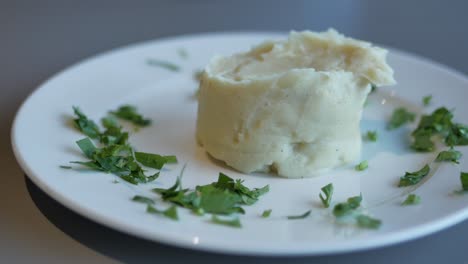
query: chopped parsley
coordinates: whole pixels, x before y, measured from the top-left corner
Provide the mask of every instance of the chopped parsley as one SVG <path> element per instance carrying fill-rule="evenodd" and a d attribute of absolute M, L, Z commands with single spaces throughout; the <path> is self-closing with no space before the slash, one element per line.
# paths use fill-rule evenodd
<path fill-rule="evenodd" d="M 156 208 L 149 204 L 147 204 L 147 212 L 153 214 L 159 214 L 164 216 L 170 219 L 177 221 L 179 218 L 178 219 L 177 207 L 175 206 L 174 205 L 165 210 L 160 210 Z"/>
<path fill-rule="evenodd" d="M 424 167 L 417 171 L 413 172 L 406 172 L 404 176 L 401 177 L 399 182 L 398 187 L 404 187 L 414 185 L 418 183 L 427 175 L 429 174 L 430 168 L 428 164 L 427 163 Z"/>
<path fill-rule="evenodd" d="M 259 197 L 269 191 L 269 186 L 267 185 L 261 188 L 250 189 L 243 185 L 243 181 L 238 179 L 235 180 L 222 173 L 219 173 L 218 181 L 207 185 L 200 186 L 196 186 L 195 190 L 183 189 L 181 185 L 181 176 L 178 177 L 174 185 L 168 189 L 160 188 L 153 189 L 154 192 L 158 193 L 162 196 L 163 200 L 171 202 L 183 207 L 190 209 L 195 212 L 203 208 L 203 212 L 228 215 L 234 213 L 239 213 L 244 214 L 245 212 L 241 205 L 251 205 L 257 201 Z"/>
<path fill-rule="evenodd" d="M 120 107 L 115 111 L 111 111 L 112 114 L 121 119 L 129 121 L 136 125 L 141 126 L 147 126 L 151 124 L 151 120 L 143 117 L 142 115 L 138 113 L 136 107 L 129 105 L 125 105 Z"/>
<path fill-rule="evenodd" d="M 452 148 L 451 149 L 443 151 L 442 151 L 437 155 L 436 160 L 436 161 L 440 162 L 445 161 L 452 162 L 458 164 L 459 164 L 459 160 L 462 156 L 462 153 Z"/>
<path fill-rule="evenodd" d="M 264 218 L 267 218 L 271 215 L 272 209 L 267 209 L 269 210 L 264 210 L 261 216 Z"/>
<path fill-rule="evenodd" d="M 144 196 L 136 195 L 132 198 L 132 201 L 148 204 L 153 204 L 156 202 L 150 198 Z"/>
<path fill-rule="evenodd" d="M 231 219 L 222 219 L 215 215 L 212 215 L 211 222 L 215 224 L 227 226 L 237 228 L 241 228 L 242 226 L 240 221 L 238 217 Z"/>
<path fill-rule="evenodd" d="M 432 99 L 432 95 L 426 95 L 428 96 L 424 96 L 422 99 L 422 102 L 424 106 L 428 106 L 430 103 Z"/>
<path fill-rule="evenodd" d="M 368 163 L 366 160 L 361 162 L 355 166 L 355 170 L 360 171 L 366 170 L 368 167 Z"/>
<path fill-rule="evenodd" d="M 73 105 L 73 110 L 77 118 L 73 120 L 77 128 L 83 133 L 89 137 L 94 139 L 99 137 L 101 133 L 100 132 L 99 128 L 93 120 L 88 119 L 86 115 L 77 107 Z"/>
<path fill-rule="evenodd" d="M 294 220 L 303 219 L 307 217 L 311 214 L 311 210 L 306 211 L 305 213 L 298 215 L 287 216 L 287 219 L 292 220 Z"/>
<path fill-rule="evenodd" d="M 336 204 L 333 210 L 333 215 L 336 217 L 341 217 L 349 215 L 354 212 L 354 210 L 358 208 L 360 206 L 362 199 L 362 194 L 358 195 L 360 196 L 356 196 L 348 198 L 346 202 Z"/>
<path fill-rule="evenodd" d="M 462 188 L 464 191 L 468 191 L 468 173 L 466 172 L 461 172 L 460 174 L 460 178 L 462 186 Z"/>
<path fill-rule="evenodd" d="M 415 120 L 415 114 L 406 110 L 406 109 L 401 107 L 394 110 L 394 111 L 386 128 L 390 130 L 398 128 L 407 123 L 412 122 Z"/>
<path fill-rule="evenodd" d="M 153 66 L 164 68 L 171 71 L 175 72 L 179 72 L 180 71 L 180 67 L 177 65 L 173 63 L 166 61 L 154 59 L 149 59 L 146 61 L 148 65 Z"/>
<path fill-rule="evenodd" d="M 416 205 L 420 203 L 421 201 L 421 200 L 420 196 L 419 196 L 415 194 L 409 194 L 406 199 L 402 202 L 402 205 Z"/>
<path fill-rule="evenodd" d="M 413 140 L 412 148 L 418 151 L 428 152 L 434 150 L 434 143 L 432 140 L 432 136 L 440 136 L 444 141 L 447 146 L 468 145 L 468 126 L 459 123 L 455 123 L 452 121 L 453 117 L 453 113 L 444 107 L 440 107 L 429 115 L 423 115 L 416 129 L 412 132 Z"/>
<path fill-rule="evenodd" d="M 63 169 L 72 169 L 72 167 L 70 166 L 62 165 L 58 166 Z"/>
<path fill-rule="evenodd" d="M 373 218 L 369 216 L 362 214 L 361 214 L 356 217 L 357 225 L 362 228 L 373 229 L 378 229 L 381 225 L 381 220 Z"/>
<path fill-rule="evenodd" d="M 156 154 L 140 152 L 135 152 L 134 154 L 136 160 L 145 166 L 153 168 L 160 170 L 167 163 L 177 163 L 177 158 L 174 156 L 163 156 Z"/>
<path fill-rule="evenodd" d="M 319 197 L 323 204 L 325 208 L 328 208 L 330 205 L 333 193 L 334 188 L 332 183 L 330 183 L 321 188 L 321 189 L 325 196 L 324 198 L 320 192 Z"/>
<path fill-rule="evenodd" d="M 377 141 L 378 137 L 377 131 L 373 130 L 375 131 L 367 131 L 366 136 L 366 138 L 368 141 L 375 142 Z"/>

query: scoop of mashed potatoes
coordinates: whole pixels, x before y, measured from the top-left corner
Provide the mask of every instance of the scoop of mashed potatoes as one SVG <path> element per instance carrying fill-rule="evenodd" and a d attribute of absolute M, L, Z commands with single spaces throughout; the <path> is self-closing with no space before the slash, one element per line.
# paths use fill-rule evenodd
<path fill-rule="evenodd" d="M 356 161 L 360 157 L 361 147 L 360 119 L 364 103 L 372 85 L 381 86 L 394 84 L 393 71 L 386 62 L 387 51 L 363 41 L 346 37 L 331 29 L 326 32 L 317 33 L 308 31 L 300 32 L 291 32 L 287 40 L 273 42 L 269 41 L 259 45 L 247 52 L 225 57 L 214 57 L 205 69 L 200 81 L 198 113 L 196 133 L 198 141 L 211 156 L 224 162 L 233 168 L 242 172 L 269 171 L 288 178 L 311 177 L 329 169 Z"/>

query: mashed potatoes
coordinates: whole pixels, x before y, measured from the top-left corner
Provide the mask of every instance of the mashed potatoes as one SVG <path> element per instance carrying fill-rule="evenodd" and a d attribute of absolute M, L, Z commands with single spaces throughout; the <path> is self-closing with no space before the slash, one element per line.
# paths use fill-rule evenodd
<path fill-rule="evenodd" d="M 197 127 L 197 139 L 209 154 L 241 172 L 271 171 L 285 177 L 295 178 L 312 176 L 325 170 L 355 161 L 359 158 L 361 149 L 361 134 L 359 126 L 363 104 L 371 88 L 371 84 L 378 86 L 395 84 L 392 70 L 386 62 L 386 50 L 373 46 L 369 43 L 347 38 L 333 30 L 320 33 L 306 32 L 292 32 L 286 41 L 266 42 L 245 53 L 235 54 L 231 56 L 213 58 L 206 68 L 202 76 L 200 85 Z"/>

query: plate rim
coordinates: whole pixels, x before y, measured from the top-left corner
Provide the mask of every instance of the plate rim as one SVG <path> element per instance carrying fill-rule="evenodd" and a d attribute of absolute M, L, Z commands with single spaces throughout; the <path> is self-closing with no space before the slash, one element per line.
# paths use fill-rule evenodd
<path fill-rule="evenodd" d="M 28 178 L 51 198 L 70 210 L 89 220 L 126 234 L 154 242 L 182 248 L 207 252 L 251 256 L 308 256 L 329 255 L 368 250 L 413 240 L 424 237 L 457 224 L 468 218 L 468 206 L 438 219 L 436 222 L 432 221 L 413 227 L 409 230 L 396 231 L 385 235 L 386 239 L 378 238 L 369 238 L 359 243 L 344 243 L 345 247 L 335 248 L 324 248 L 318 247 L 313 250 L 307 247 L 302 247 L 293 249 L 289 248 L 287 250 L 262 248 L 251 249 L 247 248 L 231 248 L 210 243 L 202 243 L 195 245 L 190 241 L 181 237 L 164 234 L 157 235 L 146 233 L 142 230 L 130 227 L 102 214 L 95 212 L 84 207 L 56 191 L 38 176 L 33 171 L 23 158 L 17 144 L 17 136 L 18 124 L 26 105 L 30 102 L 37 92 L 55 78 L 82 65 L 109 55 L 136 48 L 154 43 L 176 41 L 180 39 L 191 39 L 230 36 L 276 36 L 283 36 L 287 33 L 283 31 L 225 31 L 221 32 L 207 32 L 191 34 L 176 35 L 133 43 L 101 52 L 78 61 L 53 74 L 39 85 L 23 100 L 15 114 L 10 133 L 12 147 L 15 158 L 23 171 Z M 391 51 L 407 58 L 421 62 L 434 68 L 452 77 L 468 83 L 468 76 L 457 70 L 428 58 L 382 44 Z"/>

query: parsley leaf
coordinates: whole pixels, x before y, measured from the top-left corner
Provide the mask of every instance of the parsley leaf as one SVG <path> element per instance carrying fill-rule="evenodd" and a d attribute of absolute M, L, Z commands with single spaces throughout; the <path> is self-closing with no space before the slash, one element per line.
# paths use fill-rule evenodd
<path fill-rule="evenodd" d="M 215 224 L 227 226 L 237 228 L 241 228 L 242 226 L 240 221 L 237 217 L 233 219 L 227 220 L 220 218 L 215 215 L 212 215 L 211 222 Z"/>
<path fill-rule="evenodd" d="M 122 127 L 119 125 L 117 120 L 112 116 L 108 116 L 101 119 L 102 126 L 103 125 L 106 130 L 99 136 L 100 140 L 100 142 L 107 145 L 116 144 L 123 145 L 127 143 L 129 135 L 128 132 L 124 132 L 122 131 Z"/>
<path fill-rule="evenodd" d="M 141 152 L 135 152 L 134 154 L 136 160 L 145 166 L 153 168 L 160 170 L 166 163 L 176 163 L 177 161 L 176 157 L 174 156 L 163 156 L 156 154 L 147 153 Z"/>
<path fill-rule="evenodd" d="M 173 63 L 166 61 L 154 59 L 149 59 L 146 61 L 148 65 L 152 66 L 161 67 L 174 72 L 178 72 L 180 71 L 180 67 L 177 65 Z"/>
<path fill-rule="evenodd" d="M 334 184 L 330 183 L 325 186 L 321 188 L 322 192 L 323 192 L 325 196 L 324 198 L 320 192 L 319 197 L 323 204 L 325 208 L 328 208 L 330 205 L 333 193 L 333 185 Z"/>
<path fill-rule="evenodd" d="M 444 151 L 442 151 L 437 155 L 436 160 L 436 161 L 440 162 L 445 161 L 455 162 L 453 163 L 459 164 L 459 162 L 458 160 L 462 157 L 462 153 L 456 150 L 452 149 Z"/>
<path fill-rule="evenodd" d="M 407 123 L 410 122 L 414 121 L 415 117 L 415 114 L 406 110 L 405 108 L 399 108 L 395 109 L 387 126 L 387 129 L 391 130 L 394 129 L 398 128 Z"/>
<path fill-rule="evenodd" d="M 401 177 L 399 182 L 398 187 L 404 187 L 414 185 L 418 183 L 429 173 L 430 169 L 429 165 L 427 163 L 423 168 L 417 171 L 413 172 L 406 172 L 404 176 Z"/>
<path fill-rule="evenodd" d="M 150 198 L 144 196 L 136 195 L 132 198 L 132 201 L 148 204 L 153 204 L 156 202 Z"/>
<path fill-rule="evenodd" d="M 347 202 L 336 204 L 333 210 L 333 213 L 335 217 L 341 217 L 349 215 L 354 212 L 354 210 L 358 208 L 360 206 L 362 199 L 362 194 L 358 195 L 360 196 L 356 196 L 348 198 Z"/>
<path fill-rule="evenodd" d="M 456 123 L 451 126 L 451 127 L 445 139 L 445 143 L 449 146 L 453 146 L 468 145 L 468 126 L 463 124 Z"/>
<path fill-rule="evenodd" d="M 144 118 L 141 114 L 138 113 L 136 107 L 129 105 L 125 105 L 120 107 L 115 111 L 111 111 L 110 113 L 116 116 L 121 119 L 129 121 L 136 125 L 141 126 L 147 126 L 151 124 L 151 120 L 149 119 Z"/>
<path fill-rule="evenodd" d="M 271 215 L 272 209 L 267 209 L 269 210 L 264 210 L 261 216 L 264 218 L 267 218 Z"/>
<path fill-rule="evenodd" d="M 292 220 L 303 219 L 307 217 L 311 214 L 311 210 L 309 210 L 304 213 L 300 215 L 287 216 L 287 219 Z"/>
<path fill-rule="evenodd" d="M 376 142 L 378 138 L 378 136 L 377 131 L 373 130 L 375 131 L 367 131 L 366 136 L 367 140 L 372 142 Z"/>
<path fill-rule="evenodd" d="M 461 172 L 460 174 L 460 178 L 463 190 L 466 191 L 468 191 L 468 173 L 466 172 Z"/>
<path fill-rule="evenodd" d="M 174 205 L 165 210 L 160 210 L 156 208 L 149 204 L 147 204 L 147 210 L 145 210 L 149 213 L 156 214 L 161 214 L 166 217 L 173 220 L 177 221 L 179 218 L 178 219 L 177 207 L 175 206 Z"/>
<path fill-rule="evenodd" d="M 355 170 L 360 171 L 366 170 L 368 167 L 368 163 L 366 160 L 359 163 L 359 164 L 355 166 Z"/>
<path fill-rule="evenodd" d="M 414 205 L 419 204 L 421 200 L 420 196 L 419 196 L 415 194 L 409 194 L 406 199 L 402 202 L 402 205 Z"/>
<path fill-rule="evenodd" d="M 432 99 L 432 95 L 427 95 L 428 96 L 424 96 L 422 99 L 423 104 L 424 106 L 428 106 L 430 103 Z"/>
<path fill-rule="evenodd" d="M 373 229 L 377 229 L 379 228 L 381 224 L 381 220 L 373 218 L 369 216 L 362 214 L 361 214 L 356 217 L 357 223 L 358 226 L 364 228 Z"/>
<path fill-rule="evenodd" d="M 87 118 L 87 117 L 78 107 L 74 106 L 73 107 L 74 112 L 77 117 L 74 121 L 75 124 L 78 129 L 83 133 L 89 137 L 95 139 L 93 138 L 98 138 L 100 134 L 100 131 L 98 127 L 95 122 L 91 120 Z"/>

